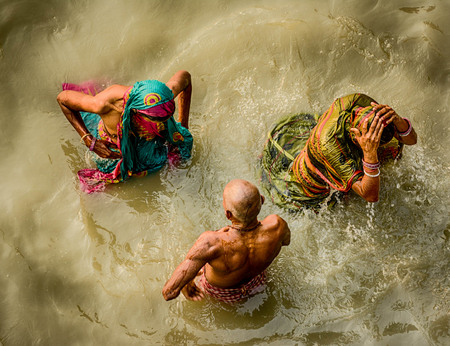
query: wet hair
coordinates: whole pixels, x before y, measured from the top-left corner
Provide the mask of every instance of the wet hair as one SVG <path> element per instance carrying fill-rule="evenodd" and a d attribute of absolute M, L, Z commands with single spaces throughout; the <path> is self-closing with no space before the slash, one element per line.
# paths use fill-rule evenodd
<path fill-rule="evenodd" d="M 384 127 L 381 137 L 380 142 L 380 146 L 386 144 L 390 142 L 394 136 L 395 132 L 395 128 L 392 122 L 388 126 Z M 348 134 L 349 134 L 351 139 L 354 144 L 357 144 L 354 134 L 349 131 Z M 369 129 L 373 121 L 374 117 L 375 116 L 371 116 L 368 122 L 367 129 Z M 361 132 L 362 121 L 363 120 L 359 119 L 358 125 L 351 125 L 360 129 Z"/>
<path fill-rule="evenodd" d="M 382 145 L 386 144 L 390 142 L 394 136 L 395 132 L 395 128 L 393 124 L 391 123 L 386 127 L 384 128 L 382 134 L 380 142 L 380 145 Z"/>
<path fill-rule="evenodd" d="M 380 145 L 382 145 L 386 144 L 390 142 L 394 136 L 395 132 L 395 128 L 392 122 L 388 126 L 384 127 L 381 137 L 380 141 Z M 367 129 L 368 128 L 369 129 L 371 125 L 374 118 L 375 117 L 371 117 L 371 118 L 369 121 Z"/>

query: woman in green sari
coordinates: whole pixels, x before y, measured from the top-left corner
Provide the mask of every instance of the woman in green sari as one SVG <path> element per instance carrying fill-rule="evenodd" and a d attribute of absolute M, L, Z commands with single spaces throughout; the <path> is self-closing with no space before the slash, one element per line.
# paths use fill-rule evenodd
<path fill-rule="evenodd" d="M 414 145 L 417 141 L 417 136 L 409 120 L 401 117 L 389 106 L 377 103 L 371 98 L 362 94 L 353 94 L 336 99 L 330 107 L 317 121 L 314 116 L 307 114 L 298 114 L 282 119 L 269 134 L 262 156 L 262 183 L 275 203 L 289 209 L 301 209 L 305 207 L 317 208 L 329 196 L 332 189 L 346 193 L 351 189 L 367 201 L 376 202 L 379 196 L 380 180 L 380 163 L 389 159 L 396 159 L 400 157 L 403 145 Z"/>

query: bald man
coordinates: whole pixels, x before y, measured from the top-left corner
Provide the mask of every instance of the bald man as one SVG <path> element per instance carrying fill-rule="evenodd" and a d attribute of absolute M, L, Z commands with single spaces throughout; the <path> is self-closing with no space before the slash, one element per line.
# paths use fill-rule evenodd
<path fill-rule="evenodd" d="M 218 300 L 230 303 L 240 301 L 264 289 L 266 278 L 265 270 L 269 266 L 279 253 L 282 247 L 290 244 L 290 231 L 286 222 L 280 216 L 273 214 L 261 221 L 257 218 L 264 200 L 256 187 L 248 181 L 237 179 L 230 182 L 226 185 L 223 195 L 223 205 L 226 217 L 232 224 L 215 231 L 207 231 L 201 234 L 188 253 L 185 259 L 176 269 L 163 288 L 162 294 L 166 300 L 174 299 L 182 292 L 187 299 L 196 301 L 204 298 L 205 294 L 209 295 Z"/>

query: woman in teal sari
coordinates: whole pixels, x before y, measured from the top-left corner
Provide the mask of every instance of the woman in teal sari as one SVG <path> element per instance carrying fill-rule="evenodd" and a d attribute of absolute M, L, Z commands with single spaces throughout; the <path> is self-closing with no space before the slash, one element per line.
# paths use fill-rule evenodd
<path fill-rule="evenodd" d="M 132 86 L 114 85 L 100 92 L 94 83 L 80 85 L 63 83 L 63 90 L 58 96 L 58 101 L 63 112 L 90 151 L 92 159 L 97 165 L 97 169 L 82 169 L 78 173 L 82 188 L 87 192 L 102 191 L 107 183 L 116 183 L 124 180 L 131 176 L 142 176 L 160 169 L 167 161 L 169 157 L 178 154 L 183 160 L 190 157 L 193 140 L 188 128 L 188 121 L 192 86 L 189 72 L 179 71 L 165 84 L 155 80 L 139 81 Z M 178 95 L 179 115 L 179 123 L 173 119 L 175 104 L 174 99 Z"/>

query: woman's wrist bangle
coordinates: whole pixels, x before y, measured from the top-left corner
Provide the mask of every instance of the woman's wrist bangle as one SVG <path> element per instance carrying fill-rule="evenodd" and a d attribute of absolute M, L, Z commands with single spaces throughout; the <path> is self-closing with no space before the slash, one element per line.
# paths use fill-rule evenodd
<path fill-rule="evenodd" d="M 374 178 L 379 176 L 380 174 L 380 170 L 377 171 L 379 172 L 375 174 L 371 174 L 364 170 L 364 174 L 368 176 L 369 177 Z"/>
<path fill-rule="evenodd" d="M 90 133 L 87 133 L 85 134 L 81 137 L 80 142 L 83 143 L 84 138 L 88 136 L 94 136 Z"/>
<path fill-rule="evenodd" d="M 95 146 L 95 144 L 97 140 L 96 136 L 95 138 L 94 136 L 93 139 L 89 148 L 90 151 L 93 151 Z"/>
<path fill-rule="evenodd" d="M 374 169 L 372 170 L 379 169 L 381 164 L 379 163 L 381 162 L 372 163 L 368 163 L 363 160 L 362 159 L 363 166 L 369 169 Z"/>
<path fill-rule="evenodd" d="M 411 133 L 412 129 L 412 125 L 409 119 L 405 118 L 402 119 L 405 120 L 408 124 L 408 129 L 406 131 L 402 132 L 398 132 L 398 135 L 402 137 L 408 136 Z"/>

